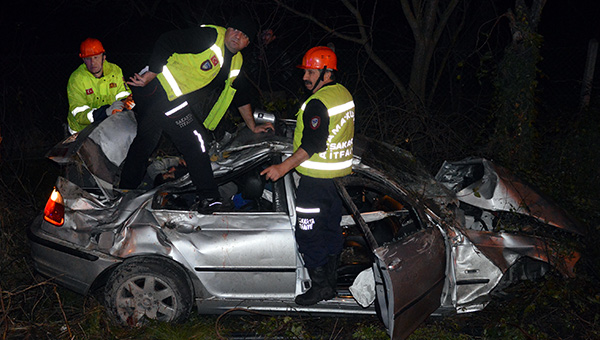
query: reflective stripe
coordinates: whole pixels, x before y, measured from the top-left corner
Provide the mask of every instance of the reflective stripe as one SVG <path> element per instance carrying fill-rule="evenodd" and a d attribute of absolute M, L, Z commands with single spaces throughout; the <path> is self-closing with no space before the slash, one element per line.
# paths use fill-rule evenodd
<path fill-rule="evenodd" d="M 239 75 L 240 71 L 240 69 L 233 69 L 235 70 L 231 70 L 230 73 L 229 77 L 231 78 L 236 77 Z"/>
<path fill-rule="evenodd" d="M 87 113 L 87 117 L 91 124 L 92 123 L 94 122 L 94 116 L 93 114 L 96 109 L 92 109 Z"/>
<path fill-rule="evenodd" d="M 83 106 L 78 107 L 71 111 L 72 115 L 75 116 L 79 113 L 89 109 L 91 108 L 87 105 L 85 105 Z M 93 114 L 96 109 L 91 109 L 86 115 L 86 116 L 90 123 L 92 123 L 94 122 L 94 118 Z"/>
<path fill-rule="evenodd" d="M 224 59 L 221 49 L 215 44 L 216 45 L 212 45 L 210 48 L 216 55 L 219 61 L 220 65 L 223 65 Z"/>
<path fill-rule="evenodd" d="M 166 112 L 165 113 L 166 116 L 169 116 L 178 111 L 182 109 L 188 105 L 188 102 L 186 101 L 176 107 Z"/>
<path fill-rule="evenodd" d="M 354 103 L 355 102 L 352 101 L 336 106 L 328 110 L 328 115 L 331 117 L 344 112 L 351 109 L 355 107 Z M 306 102 L 304 102 L 301 107 L 300 110 L 304 111 L 306 107 Z"/>
<path fill-rule="evenodd" d="M 351 109 L 355 106 L 353 101 L 352 101 L 333 107 L 330 109 L 328 111 L 329 116 L 331 117 L 344 112 Z"/>
<path fill-rule="evenodd" d="M 306 208 L 298 207 L 297 205 L 296 210 L 297 212 L 309 214 L 316 214 L 320 213 L 320 208 Z"/>
<path fill-rule="evenodd" d="M 216 55 L 219 61 L 220 65 L 223 65 L 224 59 L 222 52 L 218 45 L 215 44 L 210 47 L 210 48 Z M 200 26 L 203 27 L 211 27 L 209 26 L 204 24 Z"/>
<path fill-rule="evenodd" d="M 90 123 L 93 123 L 94 121 L 94 111 L 96 111 L 96 109 L 91 109 L 89 113 L 88 111 L 88 121 L 89 119 Z"/>
<path fill-rule="evenodd" d="M 130 93 L 126 91 L 123 91 L 119 93 L 115 96 L 116 101 L 117 100 L 122 97 L 126 97 L 130 95 Z"/>
<path fill-rule="evenodd" d="M 77 107 L 71 111 L 72 115 L 75 116 L 76 116 L 77 113 L 82 112 L 86 110 L 90 109 L 90 106 L 86 105 L 78 107 Z"/>
<path fill-rule="evenodd" d="M 317 170 L 340 170 L 348 168 L 352 166 L 352 159 L 341 162 L 333 163 L 316 162 L 314 161 L 306 160 L 299 165 L 305 168 Z"/>
<path fill-rule="evenodd" d="M 202 152 L 206 152 L 206 151 L 203 139 L 201 134 L 196 130 L 194 130 L 193 133 L 198 137 L 198 141 L 199 141 L 201 146 Z"/>
<path fill-rule="evenodd" d="M 166 65 L 163 68 L 162 72 L 165 78 L 172 89 L 176 97 L 182 96 L 182 92 L 173 76 Z"/>

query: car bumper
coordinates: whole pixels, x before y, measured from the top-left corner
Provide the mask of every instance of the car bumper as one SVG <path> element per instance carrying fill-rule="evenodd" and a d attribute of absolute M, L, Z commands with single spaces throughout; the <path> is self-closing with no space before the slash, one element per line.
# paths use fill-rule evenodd
<path fill-rule="evenodd" d="M 81 294 L 87 294 L 90 290 L 96 280 L 104 272 L 112 266 L 122 261 L 121 259 L 112 257 L 95 252 L 90 252 L 70 246 L 66 243 L 52 237 L 40 229 L 39 225 L 44 222 L 38 216 L 29 229 L 27 233 L 30 244 L 31 254 L 35 269 L 41 274 L 52 279 L 56 283 Z"/>

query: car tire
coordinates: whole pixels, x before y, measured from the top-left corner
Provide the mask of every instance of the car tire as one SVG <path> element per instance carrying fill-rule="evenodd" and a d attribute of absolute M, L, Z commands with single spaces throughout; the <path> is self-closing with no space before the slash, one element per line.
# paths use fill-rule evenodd
<path fill-rule="evenodd" d="M 111 318 L 120 324 L 132 326 L 142 324 L 148 319 L 153 319 L 164 322 L 179 322 L 187 319 L 191 310 L 193 299 L 193 295 L 189 278 L 184 271 L 171 261 L 155 257 L 143 257 L 127 260 L 116 268 L 110 276 L 105 287 L 104 300 L 106 309 Z"/>

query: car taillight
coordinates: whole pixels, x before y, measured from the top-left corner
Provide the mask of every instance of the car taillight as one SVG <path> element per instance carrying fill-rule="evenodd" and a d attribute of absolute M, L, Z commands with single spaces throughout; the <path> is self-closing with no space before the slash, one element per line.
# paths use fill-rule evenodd
<path fill-rule="evenodd" d="M 64 204 L 62 196 L 57 190 L 58 189 L 54 188 L 46 204 L 44 211 L 44 220 L 45 220 L 54 225 L 59 226 L 63 225 L 64 221 Z"/>

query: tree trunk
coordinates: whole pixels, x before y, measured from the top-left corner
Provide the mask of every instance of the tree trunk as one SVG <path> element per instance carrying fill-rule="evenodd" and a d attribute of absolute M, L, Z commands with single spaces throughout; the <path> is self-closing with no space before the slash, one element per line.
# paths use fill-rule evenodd
<path fill-rule="evenodd" d="M 496 92 L 496 127 L 491 142 L 492 147 L 501 161 L 507 165 L 516 169 L 530 169 L 536 161 L 535 143 L 536 132 L 534 126 L 537 113 L 535 102 L 537 87 L 537 64 L 540 60 L 540 49 L 542 37 L 536 32 L 545 0 L 534 0 L 529 8 L 523 0 L 517 0 L 514 12 L 510 9 L 507 14 L 513 38 L 511 44 L 506 48 L 504 56 L 498 67 L 498 74 L 495 82 Z"/>

